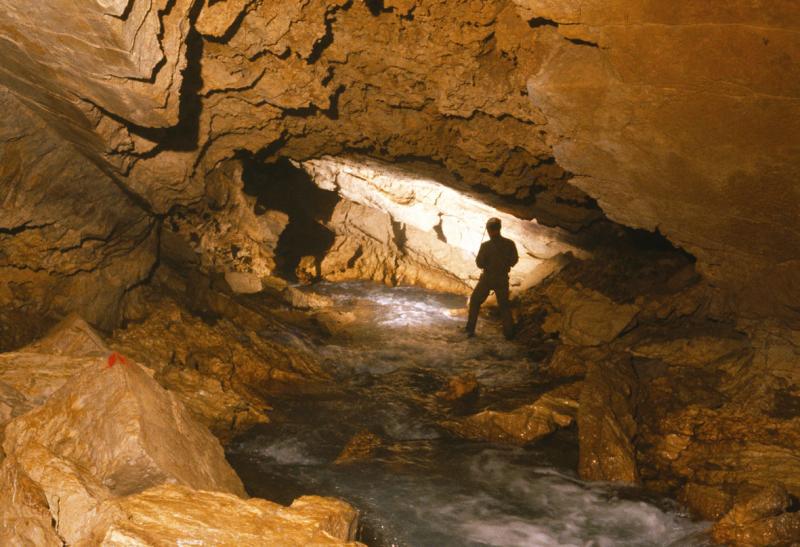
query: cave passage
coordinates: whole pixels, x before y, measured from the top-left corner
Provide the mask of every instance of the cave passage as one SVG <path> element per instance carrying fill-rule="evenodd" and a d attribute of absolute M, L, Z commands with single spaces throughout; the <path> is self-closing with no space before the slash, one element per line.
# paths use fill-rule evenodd
<path fill-rule="evenodd" d="M 577 445 L 575 429 L 563 430 L 534 446 L 518 447 L 457 439 L 441 423 L 487 406 L 502 409 L 515 408 L 546 387 L 536 383 L 538 364 L 529 357 L 524 347 L 504 340 L 496 320 L 484 318 L 478 339 L 466 340 L 457 328 L 463 323 L 463 298 L 414 288 L 391 288 L 363 282 L 316 285 L 315 291 L 332 299 L 337 310 L 359 318 L 345 330 L 313 348 L 340 389 L 318 397 L 273 399 L 277 411 L 271 424 L 258 427 L 230 447 L 228 457 L 252 494 L 285 503 L 307 492 L 340 497 L 362 510 L 359 539 L 371 546 L 517 546 L 552 545 L 703 546 L 702 525 L 681 516 L 672 502 L 646 495 L 637 488 L 619 488 L 582 481 L 576 477 Z M 474 373 L 481 387 L 479 397 L 443 406 L 436 393 L 449 376 Z M 337 455 L 354 435 L 365 435 L 378 445 L 364 458 L 337 464 Z"/>
<path fill-rule="evenodd" d="M 244 161 L 243 181 L 245 194 L 257 197 L 256 214 L 262 214 L 268 210 L 279 210 L 289 215 L 289 223 L 280 236 L 276 250 L 276 272 L 283 277 L 291 280 L 295 279 L 295 270 L 303 256 L 314 256 L 319 263 L 334 241 L 334 234 L 323 224 L 329 220 L 336 205 L 340 199 L 337 193 L 319 188 L 304 170 L 294 166 L 288 158 L 280 158 L 272 163 L 262 163 L 254 159 Z"/>

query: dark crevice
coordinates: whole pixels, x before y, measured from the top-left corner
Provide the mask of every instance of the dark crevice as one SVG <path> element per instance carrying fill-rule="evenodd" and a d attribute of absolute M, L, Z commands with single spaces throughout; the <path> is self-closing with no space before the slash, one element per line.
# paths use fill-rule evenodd
<path fill-rule="evenodd" d="M 334 35 L 332 25 L 336 19 L 335 15 L 338 10 L 348 10 L 353 3 L 349 2 L 339 7 L 334 7 L 327 12 L 325 16 L 325 34 L 316 41 L 312 46 L 312 50 L 307 59 L 307 64 L 312 64 L 318 61 L 323 53 L 334 41 Z"/>
<path fill-rule="evenodd" d="M 348 261 L 346 267 L 348 269 L 352 269 L 357 261 L 357 260 L 363 256 L 363 249 L 360 245 L 355 253 Z"/>
<path fill-rule="evenodd" d="M 597 43 L 586 40 L 575 38 L 564 38 L 568 41 L 576 45 L 597 48 L 601 47 Z"/>
<path fill-rule="evenodd" d="M 558 28 L 560 24 L 553 20 L 541 17 L 536 17 L 529 20 L 528 23 L 531 28 L 549 27 L 553 27 Z"/>
<path fill-rule="evenodd" d="M 390 13 L 394 11 L 394 8 L 386 8 L 385 5 L 384 0 L 364 0 L 364 2 L 371 15 L 378 16 L 384 13 Z"/>
<path fill-rule="evenodd" d="M 330 219 L 334 209 L 340 199 L 336 192 L 320 189 L 303 169 L 296 167 L 286 158 L 281 158 L 274 162 L 268 164 L 261 162 L 254 156 L 243 160 L 244 169 L 243 176 L 245 194 L 257 197 L 256 214 L 263 214 L 269 210 L 282 211 L 288 215 L 289 222 L 279 239 L 276 250 L 276 273 L 288 279 L 294 279 L 297 266 L 303 256 L 313 256 L 319 261 L 323 258 L 333 243 L 335 236 L 325 225 Z"/>
<path fill-rule="evenodd" d="M 443 231 L 442 221 L 440 216 L 440 222 L 435 226 L 434 227 L 434 232 L 436 233 L 437 237 L 438 240 L 446 244 L 448 243 L 447 238 Z"/>
<path fill-rule="evenodd" d="M 282 111 L 285 116 L 301 117 L 310 117 L 319 113 L 332 120 L 337 120 L 339 115 L 338 109 L 339 99 L 346 89 L 346 85 L 342 84 L 335 89 L 329 98 L 330 103 L 329 107 L 325 109 L 320 109 L 317 105 L 313 105 L 296 108 L 285 108 Z"/>
<path fill-rule="evenodd" d="M 334 42 L 334 36 L 332 26 L 333 19 L 326 16 L 325 23 L 326 29 L 325 34 L 321 37 L 313 44 L 312 49 L 306 61 L 308 64 L 312 64 L 318 61 L 322 55 L 322 53 Z"/>
<path fill-rule="evenodd" d="M 165 150 L 184 151 L 192 151 L 198 148 L 200 115 L 202 110 L 202 99 L 199 93 L 203 85 L 201 65 L 202 61 L 204 42 L 202 37 L 192 26 L 186 38 L 186 66 L 182 73 L 183 78 L 179 94 L 180 99 L 178 117 L 178 123 L 171 127 L 150 127 L 140 126 L 100 108 L 101 112 L 119 123 L 125 125 L 131 134 L 137 135 L 158 144 L 153 150 L 140 156 L 146 159 L 154 157 Z M 194 24 L 204 3 L 199 2 L 193 8 L 189 19 Z"/>
<path fill-rule="evenodd" d="M 405 248 L 405 246 L 407 241 L 407 237 L 405 229 L 405 225 L 397 221 L 392 218 L 391 223 L 393 234 L 393 238 L 396 245 L 402 252 Z"/>
<path fill-rule="evenodd" d="M 31 230 L 41 229 L 55 224 L 55 222 L 51 222 L 35 225 L 28 222 L 23 224 L 15 227 L 10 228 L 6 228 L 0 227 L 0 234 L 5 235 L 9 235 L 14 236 L 26 231 Z"/>

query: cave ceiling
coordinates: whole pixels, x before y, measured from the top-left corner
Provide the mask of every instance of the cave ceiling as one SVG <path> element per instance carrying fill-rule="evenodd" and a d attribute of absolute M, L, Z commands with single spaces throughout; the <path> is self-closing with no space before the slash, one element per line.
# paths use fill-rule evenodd
<path fill-rule="evenodd" d="M 245 155 L 266 161 L 285 156 L 301 162 L 326 157 L 362 157 L 441 169 L 461 189 L 501 204 L 508 212 L 575 231 L 599 218 L 598 205 L 609 218 L 628 226 L 656 230 L 697 257 L 699 269 L 708 279 L 738 295 L 745 308 L 765 313 L 796 313 L 800 294 L 800 17 L 794 1 L 777 0 L 766 6 L 748 1 L 572 0 L 422 0 L 269 2 L 260 0 L 61 0 L 27 3 L 0 0 L 0 83 L 3 87 L 2 193 L 4 211 L 0 229 L 8 232 L 39 224 L 36 198 L 19 201 L 19 194 L 38 192 L 44 176 L 65 188 L 57 193 L 89 196 L 104 218 L 81 211 L 79 198 L 68 199 L 58 221 L 62 234 L 89 229 L 97 242 L 123 238 L 146 252 L 151 220 L 203 200 L 214 174 Z M 122 291 L 142 281 L 147 271 L 114 277 Z M 97 249 L 96 262 L 120 253 L 111 247 Z M 42 157 L 43 176 L 28 158 Z M 34 267 L 19 259 L 16 269 Z"/>

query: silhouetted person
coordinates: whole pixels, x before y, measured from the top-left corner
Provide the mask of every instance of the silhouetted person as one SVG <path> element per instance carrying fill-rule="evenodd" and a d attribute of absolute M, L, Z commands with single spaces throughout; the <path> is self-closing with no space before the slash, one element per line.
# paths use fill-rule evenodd
<path fill-rule="evenodd" d="M 509 339 L 513 336 L 514 328 L 509 299 L 509 272 L 512 267 L 517 264 L 519 258 L 515 243 L 501 235 L 501 220 L 492 217 L 487 223 L 486 227 L 490 240 L 482 244 L 476 259 L 477 266 L 483 271 L 477 284 L 470 298 L 469 307 L 469 314 L 466 329 L 468 336 L 474 336 L 476 326 L 480 308 L 492 291 L 495 293 L 502 318 L 504 335 Z"/>

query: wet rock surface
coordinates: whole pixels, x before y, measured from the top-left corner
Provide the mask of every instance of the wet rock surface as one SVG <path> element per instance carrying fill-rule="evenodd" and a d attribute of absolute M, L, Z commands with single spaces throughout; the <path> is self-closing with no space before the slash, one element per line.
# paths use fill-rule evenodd
<path fill-rule="evenodd" d="M 541 372 L 552 378 L 584 378 L 578 418 L 581 457 L 579 465 L 582 476 L 602 480 L 641 481 L 647 488 L 676 496 L 701 518 L 720 521 L 713 535 L 719 542 L 746 545 L 784 544 L 793 533 L 791 512 L 785 507 L 768 518 L 788 514 L 775 521 L 740 516 L 746 511 L 733 508 L 764 488 L 776 488 L 796 497 L 797 457 L 797 413 L 793 403 L 798 384 L 796 369 L 788 364 L 797 362 L 797 342 L 792 330 L 773 324 L 733 322 L 713 289 L 681 273 L 682 283 L 669 290 L 659 280 L 679 275 L 668 273 L 670 268 L 683 268 L 678 261 L 664 271 L 642 269 L 634 263 L 595 262 L 577 267 L 569 265 L 555 281 L 550 280 L 522 299 L 522 331 L 539 344 L 550 344 L 553 349 Z M 607 343 L 588 338 L 578 346 L 574 336 L 548 328 L 551 317 L 570 305 L 552 298 L 554 283 L 556 294 L 565 294 L 564 285 L 595 288 L 620 305 L 630 304 L 641 310 L 634 321 Z"/>
<path fill-rule="evenodd" d="M 577 428 L 582 477 L 633 483 L 683 501 L 700 517 L 719 521 L 714 537 L 733 544 L 769 545 L 794 542 L 796 499 L 800 494 L 800 314 L 800 233 L 798 221 L 798 11 L 793 1 L 758 2 L 625 0 L 389 1 L 266 2 L 259 0 L 120 0 L 28 2 L 0 1 L 0 352 L 0 429 L 19 435 L 15 427 L 106 361 L 111 349 L 150 369 L 156 381 L 224 442 L 271 419 L 272 397 L 343 397 L 335 348 L 320 349 L 320 339 L 356 342 L 364 324 L 390 329 L 420 316 L 453 317 L 435 307 L 405 309 L 399 318 L 290 285 L 369 280 L 392 286 L 414 285 L 465 295 L 476 280 L 473 258 L 486 217 L 499 216 L 522 252 L 520 266 L 512 272 L 519 340 L 530 352 L 515 387 L 492 388 L 496 373 L 477 374 L 478 393 L 457 384 L 436 395 L 454 374 L 400 371 L 391 385 L 413 386 L 434 423 L 452 423 L 465 437 L 537 446 Z M 23 500 L 6 507 L 0 542 L 59 543 L 48 520 L 54 503 L 40 479 L 54 476 L 77 513 L 109 502 L 107 487 L 41 439 L 23 453 L 4 453 L 2 477 Z M 500 529 L 470 531 L 480 540 L 507 533 L 533 543 L 552 531 L 506 521 Z M 380 451 L 366 450 L 362 463 L 414 450 L 390 440 Z M 153 522 L 123 533 L 113 518 L 97 534 L 151 534 Z M 49 328 L 74 311 L 104 333 L 102 337 L 74 317 L 36 344 Z M 459 346 L 433 337 L 432 344 L 451 357 Z M 475 368 L 475 353 L 463 351 L 464 374 Z M 64 523 L 65 534 L 77 539 L 83 525 Z M 366 349 L 375 362 L 390 367 L 375 347 Z M 580 394 L 558 392 L 563 385 L 583 386 Z M 559 532 L 556 542 L 587 541 Z M 347 431 L 336 453 L 356 431 Z"/>
<path fill-rule="evenodd" d="M 547 393 L 531 404 L 522 406 L 509 412 L 486 410 L 458 421 L 442 424 L 460 436 L 470 439 L 524 445 L 541 439 L 551 434 L 558 429 L 568 427 L 573 424 L 578 413 L 581 384 L 573 384 L 557 388 Z"/>
<path fill-rule="evenodd" d="M 38 377 L 35 390 L 23 393 L 3 383 L 0 402 L 3 451 L 0 466 L 0 537 L 7 545 L 118 544 L 159 545 L 166 542 L 216 542 L 220 544 L 260 543 L 353 545 L 358 513 L 344 502 L 311 496 L 299 499 L 289 508 L 262 500 L 247 500 L 241 481 L 226 460 L 220 443 L 173 392 L 165 390 L 153 377 L 153 371 L 116 352 L 111 352 L 101 337 L 80 319 L 72 316 L 24 352 L 4 354 L 1 371 L 9 377 L 14 370 L 33 371 L 19 355 L 57 361 L 69 358 L 84 365 L 74 369 L 62 368 L 61 375 Z M 220 409 L 209 409 L 213 416 Z"/>

